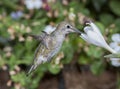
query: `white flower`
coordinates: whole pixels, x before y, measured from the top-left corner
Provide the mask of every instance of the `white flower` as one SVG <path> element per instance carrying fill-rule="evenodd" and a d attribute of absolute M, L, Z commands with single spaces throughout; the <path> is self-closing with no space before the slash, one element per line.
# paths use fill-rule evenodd
<path fill-rule="evenodd" d="M 113 42 L 110 43 L 110 47 L 117 51 L 118 53 L 120 50 L 120 34 L 113 34 L 112 37 Z"/>
<path fill-rule="evenodd" d="M 84 31 L 86 33 L 83 33 L 79 36 L 82 38 L 87 42 L 93 44 L 97 46 L 102 47 L 108 50 L 113 53 L 117 53 L 111 48 L 110 47 L 106 42 L 99 29 L 94 23 L 90 22 L 87 22 L 89 23 L 85 23 L 89 25 L 90 26 L 85 26 Z"/>
<path fill-rule="evenodd" d="M 116 33 L 118 34 L 113 34 L 112 37 L 113 42 L 110 43 L 110 47 L 114 49 L 116 52 L 120 52 L 120 34 Z M 120 66 L 120 58 L 110 58 L 111 62 L 112 65 L 116 67 Z"/>
<path fill-rule="evenodd" d="M 50 25 L 47 25 L 44 30 L 44 32 L 48 33 L 46 34 L 51 34 L 55 29 L 56 28 Z"/>
<path fill-rule="evenodd" d="M 27 8 L 30 9 L 38 9 L 42 7 L 42 0 L 25 0 L 24 2 Z"/>
<path fill-rule="evenodd" d="M 118 58 L 110 58 L 111 64 L 116 67 L 119 67 L 120 65 L 120 59 Z"/>

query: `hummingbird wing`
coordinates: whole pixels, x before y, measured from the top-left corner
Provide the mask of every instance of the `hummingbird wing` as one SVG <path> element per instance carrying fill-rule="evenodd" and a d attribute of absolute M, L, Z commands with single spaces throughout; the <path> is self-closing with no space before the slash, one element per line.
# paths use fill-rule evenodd
<path fill-rule="evenodd" d="M 28 34 L 30 36 L 38 41 L 42 41 L 42 37 L 43 38 L 41 35 L 39 36 L 40 35 Z"/>
<path fill-rule="evenodd" d="M 48 48 L 48 44 L 46 42 L 44 38 L 46 38 L 44 37 L 49 35 L 47 33 L 43 33 L 40 35 L 29 34 L 29 36 L 30 36 L 38 41 L 43 43 L 44 44 L 46 48 Z"/>

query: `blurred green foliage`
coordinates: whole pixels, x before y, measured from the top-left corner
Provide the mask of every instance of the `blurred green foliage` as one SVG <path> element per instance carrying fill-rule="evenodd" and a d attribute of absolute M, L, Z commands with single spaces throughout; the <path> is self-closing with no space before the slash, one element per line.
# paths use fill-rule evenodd
<path fill-rule="evenodd" d="M 27 9 L 22 0 L 12 0 L 12 2 L 9 0 L 1 0 L 0 3 L 1 8 L 0 9 L 0 67 L 3 68 L 3 66 L 8 66 L 9 69 L 12 82 L 15 84 L 18 83 L 23 87 L 26 89 L 36 89 L 38 86 L 40 80 L 44 75 L 44 73 L 49 71 L 50 73 L 55 74 L 59 73 L 62 68 L 64 68 L 64 64 L 68 64 L 72 62 L 72 60 L 76 60 L 77 63 L 91 66 L 91 71 L 95 74 L 100 74 L 105 68 L 106 64 L 104 58 L 105 50 L 91 45 L 89 45 L 82 40 L 79 36 L 71 35 L 66 39 L 61 49 L 60 53 L 63 52 L 64 56 L 57 65 L 55 62 L 57 57 L 59 57 L 59 53 L 51 63 L 47 63 L 40 65 L 40 66 L 31 76 L 27 77 L 26 76 L 26 71 L 28 66 L 32 63 L 35 49 L 36 49 L 39 43 L 33 39 L 27 36 L 27 33 L 38 34 L 40 34 L 43 29 L 44 29 L 46 25 L 51 24 L 57 24 L 62 21 L 65 20 L 69 20 L 78 28 L 82 30 L 83 28 L 84 18 L 89 18 L 93 19 L 101 30 L 101 32 L 105 35 L 103 36 L 107 36 L 107 39 L 110 43 L 112 33 L 120 32 L 120 1 L 116 0 L 67 0 L 66 4 L 63 1 L 65 0 L 52 0 L 56 2 L 47 2 L 47 1 L 43 3 L 49 5 L 50 9 L 48 10 L 47 10 L 43 7 L 39 9 L 35 9 L 31 10 Z M 12 18 L 10 14 L 13 12 L 18 11 L 18 10 L 23 12 L 23 16 L 19 18 L 15 19 Z M 74 20 L 70 20 L 69 15 L 70 12 L 74 13 L 76 17 L 75 18 Z M 17 70 L 15 66 L 19 66 L 20 70 Z M 15 75 L 10 72 L 14 71 Z M 22 68 L 21 65 L 23 66 L 23 64 L 25 68 Z"/>

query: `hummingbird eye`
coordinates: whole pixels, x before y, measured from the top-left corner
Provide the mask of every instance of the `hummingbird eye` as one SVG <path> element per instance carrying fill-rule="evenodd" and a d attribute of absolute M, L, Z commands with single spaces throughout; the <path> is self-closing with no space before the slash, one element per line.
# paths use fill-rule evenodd
<path fill-rule="evenodd" d="M 71 26 L 70 25 L 66 25 L 67 28 L 71 28 Z"/>

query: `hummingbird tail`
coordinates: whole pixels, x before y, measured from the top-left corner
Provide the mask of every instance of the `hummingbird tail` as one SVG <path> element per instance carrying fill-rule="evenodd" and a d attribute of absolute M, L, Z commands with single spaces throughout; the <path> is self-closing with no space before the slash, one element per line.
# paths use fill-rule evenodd
<path fill-rule="evenodd" d="M 27 74 L 27 76 L 34 71 L 37 67 L 37 65 L 32 65 L 29 70 Z"/>

